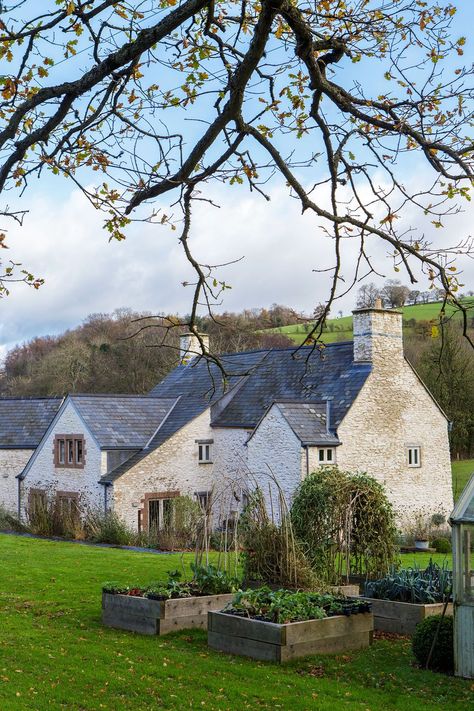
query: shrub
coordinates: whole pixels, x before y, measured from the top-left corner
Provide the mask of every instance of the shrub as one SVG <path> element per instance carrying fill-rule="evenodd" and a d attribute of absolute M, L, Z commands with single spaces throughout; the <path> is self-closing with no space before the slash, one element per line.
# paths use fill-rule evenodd
<path fill-rule="evenodd" d="M 394 571 L 378 580 L 366 582 L 364 593 L 366 597 L 421 604 L 429 604 L 443 602 L 451 597 L 452 591 L 452 573 L 447 567 L 447 563 L 441 566 L 431 561 L 424 571 L 416 567 Z"/>
<path fill-rule="evenodd" d="M 203 518 L 203 512 L 198 502 L 188 496 L 180 496 L 173 499 L 169 519 L 164 521 L 163 527 L 158 530 L 149 532 L 149 545 L 165 550 L 173 551 L 193 548 L 195 544 L 197 535 Z"/>
<path fill-rule="evenodd" d="M 444 538 L 436 538 L 431 543 L 431 547 L 435 549 L 437 553 L 447 554 L 451 552 L 452 548 L 450 539 Z"/>
<path fill-rule="evenodd" d="M 429 668 L 437 671 L 449 672 L 453 672 L 454 668 L 453 620 L 452 616 L 444 617 L 440 615 L 434 615 L 426 618 L 417 625 L 412 641 L 412 650 L 415 657 L 420 666 L 425 667 L 428 659 L 433 641 L 437 635 L 433 651 L 429 665 Z"/>
<path fill-rule="evenodd" d="M 129 545 L 134 543 L 135 534 L 128 527 L 114 512 L 110 511 L 106 513 L 100 510 L 90 510 L 87 515 L 84 522 L 85 534 L 87 539 L 97 543 L 106 543 L 120 545 Z"/>
<path fill-rule="evenodd" d="M 242 556 L 243 563 L 244 579 L 248 581 L 260 581 L 270 585 L 308 589 L 314 588 L 317 584 L 316 578 L 306 557 L 299 543 L 295 539 L 290 518 L 287 512 L 280 491 L 280 502 L 279 523 L 275 523 L 268 515 L 262 491 L 258 489 L 251 494 L 249 501 L 239 521 L 239 528 L 240 538 L 244 552 Z"/>
<path fill-rule="evenodd" d="M 371 577 L 384 575 L 396 562 L 396 530 L 394 513 L 381 484 L 367 474 L 354 474 L 342 471 L 335 467 L 324 467 L 305 478 L 296 492 L 291 510 L 291 518 L 294 531 L 319 580 L 331 584 L 340 584 L 344 575 L 361 574 Z"/>
<path fill-rule="evenodd" d="M 0 530 L 7 531 L 25 532 L 28 531 L 28 527 L 21 522 L 15 514 L 2 505 L 0 505 Z"/>
<path fill-rule="evenodd" d="M 27 513 L 28 526 L 31 532 L 38 535 L 62 537 L 72 539 L 84 539 L 85 535 L 79 507 L 75 502 L 71 502 L 70 506 L 66 506 L 62 504 L 61 500 L 54 496 L 38 499 L 28 505 L 26 513 Z"/>

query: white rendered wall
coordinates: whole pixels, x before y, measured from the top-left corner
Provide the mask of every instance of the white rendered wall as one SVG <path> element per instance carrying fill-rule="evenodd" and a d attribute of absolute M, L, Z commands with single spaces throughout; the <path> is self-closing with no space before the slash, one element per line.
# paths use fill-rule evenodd
<path fill-rule="evenodd" d="M 22 490 L 22 512 L 24 512 L 28 502 L 28 493 L 30 488 L 47 490 L 49 494 L 60 491 L 76 492 L 80 494 L 80 509 L 103 507 L 104 487 L 98 483 L 102 470 L 103 455 L 70 402 L 65 408 L 61 416 L 37 453 L 33 463 L 24 480 Z M 54 463 L 54 440 L 56 434 L 83 434 L 85 439 L 85 468 L 55 468 Z"/>
<path fill-rule="evenodd" d="M 12 513 L 16 513 L 18 504 L 18 481 L 15 477 L 21 473 L 32 455 L 34 450 L 8 449 L 0 450 L 0 504 Z"/>
<path fill-rule="evenodd" d="M 292 430 L 275 403 L 265 416 L 247 445 L 248 453 L 248 466 L 252 478 L 263 491 L 269 514 L 273 508 L 275 519 L 279 510 L 278 495 L 278 488 L 280 488 L 284 496 L 287 506 L 290 507 L 294 493 L 301 480 L 302 456 L 301 443 Z M 278 486 L 272 481 L 272 474 L 278 482 Z"/>

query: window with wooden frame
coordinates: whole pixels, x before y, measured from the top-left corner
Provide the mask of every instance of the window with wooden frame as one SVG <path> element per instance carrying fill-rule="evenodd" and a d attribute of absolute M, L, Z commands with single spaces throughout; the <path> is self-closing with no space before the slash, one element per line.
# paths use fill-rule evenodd
<path fill-rule="evenodd" d="M 409 467 L 421 467 L 421 447 L 417 445 L 409 445 L 407 448 L 407 463 Z"/>
<path fill-rule="evenodd" d="M 196 440 L 198 447 L 198 464 L 208 464 L 212 463 L 212 450 L 213 440 Z"/>
<path fill-rule="evenodd" d="M 58 512 L 60 516 L 76 520 L 79 516 L 79 493 L 75 492 L 61 491 L 56 492 L 56 500 Z"/>
<path fill-rule="evenodd" d="M 56 468 L 84 468 L 85 462 L 85 442 L 83 434 L 74 434 L 72 435 L 56 435 L 54 445 L 54 464 Z"/>
<path fill-rule="evenodd" d="M 211 496 L 212 492 L 210 491 L 198 491 L 194 493 L 200 507 L 202 511 L 207 512 L 210 507 L 211 500 Z"/>
<path fill-rule="evenodd" d="M 320 464 L 331 464 L 335 463 L 335 448 L 318 448 L 318 460 Z"/>
<path fill-rule="evenodd" d="M 29 490 L 28 499 L 29 506 L 28 507 L 28 513 L 29 517 L 39 515 L 47 509 L 47 495 L 46 490 L 40 489 L 35 489 L 33 488 Z"/>

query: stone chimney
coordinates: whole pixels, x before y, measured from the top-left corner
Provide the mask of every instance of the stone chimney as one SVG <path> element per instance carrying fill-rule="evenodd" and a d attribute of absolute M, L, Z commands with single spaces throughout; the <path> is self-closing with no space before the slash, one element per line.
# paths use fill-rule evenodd
<path fill-rule="evenodd" d="M 198 337 L 193 333 L 187 333 L 180 336 L 180 363 L 183 365 L 188 365 L 195 356 L 202 354 L 202 348 Z M 199 334 L 204 344 L 205 349 L 209 350 L 209 336 L 206 334 Z"/>
<path fill-rule="evenodd" d="M 397 310 L 388 310 L 383 308 L 381 300 L 377 299 L 374 307 L 358 309 L 353 312 L 354 362 L 366 362 L 375 363 L 385 361 L 394 362 L 403 358 L 402 312 Z"/>

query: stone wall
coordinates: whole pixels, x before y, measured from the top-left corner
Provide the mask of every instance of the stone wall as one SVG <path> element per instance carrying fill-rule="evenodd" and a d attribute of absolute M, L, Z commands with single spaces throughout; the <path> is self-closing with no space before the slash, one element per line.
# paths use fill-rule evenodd
<path fill-rule="evenodd" d="M 4 506 L 7 510 L 13 513 L 17 513 L 18 501 L 18 481 L 15 477 L 22 472 L 34 451 L 32 450 L 2 449 L 0 452 L 0 505 Z"/>
<path fill-rule="evenodd" d="M 354 362 L 365 362 L 382 363 L 387 360 L 395 364 L 403 359 L 402 322 L 401 312 L 375 309 L 362 309 L 353 312 Z"/>
<path fill-rule="evenodd" d="M 365 471 L 382 483 L 401 520 L 413 518 L 413 512 L 424 510 L 428 514 L 441 512 L 448 515 L 453 507 L 453 501 L 447 421 L 406 361 L 401 361 L 400 368 L 388 360 L 379 363 L 367 380 L 362 390 L 338 429 L 338 434 L 342 444 L 337 450 L 337 463 L 340 468 L 352 471 Z M 408 467 L 407 446 L 421 446 L 421 467 Z"/>
<path fill-rule="evenodd" d="M 301 443 L 292 430 L 275 403 L 266 414 L 248 443 L 248 466 L 252 479 L 263 491 L 269 513 L 273 507 L 274 514 L 279 511 L 278 486 L 284 496 L 287 506 L 290 507 L 294 493 L 301 480 L 302 454 Z M 272 480 L 272 472 L 277 480 L 278 488 Z"/>
<path fill-rule="evenodd" d="M 113 485 L 113 492 L 110 496 L 115 512 L 132 528 L 136 530 L 138 526 L 138 511 L 144 507 L 144 494 L 164 494 L 169 491 L 193 497 L 196 491 L 211 491 L 214 481 L 214 464 L 199 464 L 197 439 L 214 439 L 214 433 L 209 424 L 209 410 L 206 410 L 162 444 L 159 448 L 153 451 L 115 481 Z"/>
<path fill-rule="evenodd" d="M 44 489 L 52 495 L 58 491 L 80 493 L 79 504 L 81 509 L 103 507 L 104 489 L 98 482 L 103 470 L 104 455 L 98 447 L 71 403 L 65 407 L 60 419 L 55 424 L 54 431 L 50 432 L 42 447 L 38 450 L 30 468 L 23 482 L 22 491 L 22 514 L 23 516 L 28 504 L 29 489 Z M 54 444 L 55 434 L 83 434 L 85 439 L 85 468 L 55 468 L 54 463 Z"/>

